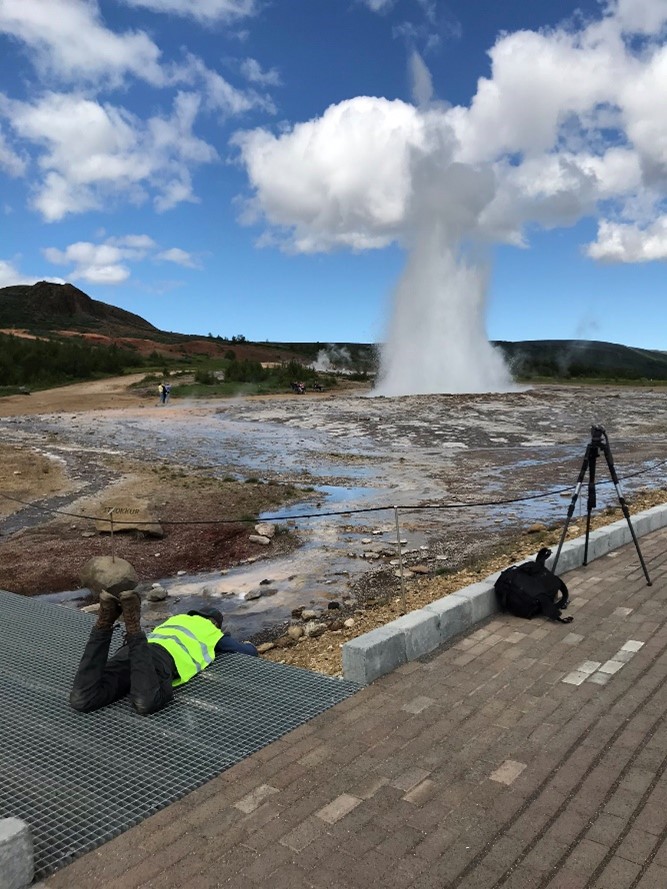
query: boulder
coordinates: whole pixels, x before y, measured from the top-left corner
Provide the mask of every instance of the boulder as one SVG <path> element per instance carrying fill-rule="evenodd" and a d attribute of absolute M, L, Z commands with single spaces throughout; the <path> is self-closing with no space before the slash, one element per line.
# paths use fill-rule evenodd
<path fill-rule="evenodd" d="M 327 626 L 324 622 L 313 621 L 307 623 L 304 628 L 305 636 L 313 638 L 318 637 L 324 634 L 327 630 Z"/>
<path fill-rule="evenodd" d="M 257 646 L 257 650 L 259 654 L 267 652 L 275 648 L 274 642 L 266 642 Z"/>
<path fill-rule="evenodd" d="M 296 640 L 300 638 L 304 635 L 304 631 L 303 627 L 296 625 L 292 625 L 287 628 L 287 635 L 293 639 Z"/>
<path fill-rule="evenodd" d="M 265 546 L 270 545 L 271 541 L 269 537 L 262 535 L 255 534 L 251 534 L 248 538 L 249 541 L 255 543 Z"/>
<path fill-rule="evenodd" d="M 103 589 L 115 595 L 125 590 L 135 589 L 138 583 L 138 576 L 132 565 L 124 559 L 110 556 L 97 556 L 87 561 L 80 572 L 80 581 L 82 586 L 89 589 L 98 596 Z"/>
<path fill-rule="evenodd" d="M 276 527 L 273 523 L 262 522 L 255 525 L 254 529 L 257 535 L 266 537 L 272 539 L 275 535 L 276 531 Z"/>
<path fill-rule="evenodd" d="M 535 534 L 545 532 L 548 530 L 547 526 L 541 522 L 536 522 L 528 527 L 525 532 L 527 534 Z"/>
<path fill-rule="evenodd" d="M 150 602 L 155 602 L 164 601 L 168 596 L 167 590 L 162 587 L 159 583 L 154 583 L 146 594 L 146 599 Z"/>
<path fill-rule="evenodd" d="M 93 507 L 93 512 L 95 516 L 95 526 L 98 532 L 110 533 L 112 529 L 111 519 L 108 514 L 112 511 L 114 533 L 132 530 L 139 531 L 149 536 L 160 538 L 164 537 L 164 531 L 150 510 L 148 500 L 119 495 L 113 497 L 109 497 L 97 502 Z"/>

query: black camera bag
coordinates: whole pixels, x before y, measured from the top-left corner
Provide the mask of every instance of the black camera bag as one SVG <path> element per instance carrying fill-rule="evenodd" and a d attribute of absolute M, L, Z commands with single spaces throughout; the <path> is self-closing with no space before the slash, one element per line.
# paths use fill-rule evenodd
<path fill-rule="evenodd" d="M 562 617 L 560 612 L 567 607 L 569 596 L 567 587 L 562 579 L 546 568 L 545 561 L 552 554 L 548 548 L 542 548 L 534 561 L 511 567 L 502 572 L 495 584 L 495 591 L 500 610 L 528 619 L 540 614 L 550 619 L 566 623 L 572 622 L 572 617 Z"/>

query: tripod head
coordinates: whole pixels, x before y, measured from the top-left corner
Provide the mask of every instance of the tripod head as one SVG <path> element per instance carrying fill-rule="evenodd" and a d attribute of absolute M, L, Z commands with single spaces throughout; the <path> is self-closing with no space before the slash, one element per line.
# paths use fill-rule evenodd
<path fill-rule="evenodd" d="M 608 446 L 608 439 L 606 431 L 604 427 L 600 425 L 592 425 L 591 430 L 591 443 L 592 447 L 601 450 Z"/>

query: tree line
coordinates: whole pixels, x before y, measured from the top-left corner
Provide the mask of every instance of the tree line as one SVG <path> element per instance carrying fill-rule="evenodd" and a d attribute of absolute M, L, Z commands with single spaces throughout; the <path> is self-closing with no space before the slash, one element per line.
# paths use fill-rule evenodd
<path fill-rule="evenodd" d="M 120 375 L 129 367 L 135 367 L 144 363 L 140 356 L 135 352 L 115 346 L 94 346 L 78 341 L 66 342 L 18 337 L 11 335 L 0 334 L 0 387 L 45 387 L 107 375 Z"/>

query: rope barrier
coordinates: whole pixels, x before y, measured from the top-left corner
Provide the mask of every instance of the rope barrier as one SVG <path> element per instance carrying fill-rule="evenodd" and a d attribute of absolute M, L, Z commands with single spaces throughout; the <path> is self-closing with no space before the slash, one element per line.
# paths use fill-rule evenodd
<path fill-rule="evenodd" d="M 313 519 L 381 512 L 399 509 L 410 512 L 433 510 L 452 510 L 491 507 L 515 504 L 558 496 L 571 491 L 572 486 L 546 492 L 520 497 L 495 500 L 486 500 L 463 502 L 402 505 L 398 508 L 395 504 L 324 512 L 269 516 L 265 516 L 260 521 L 267 522 L 276 522 L 300 519 Z M 238 524 L 256 524 L 260 518 L 246 518 L 205 520 L 160 520 L 131 522 L 135 526 L 160 524 L 166 526 L 195 526 Z M 109 516 L 98 517 L 45 507 L 0 492 L 2 498 L 45 513 L 90 521 L 109 522 Z M 667 460 L 663 460 L 647 468 L 625 476 L 618 481 L 622 482 L 649 473 L 667 464 Z M 611 479 L 596 481 L 597 485 L 612 484 Z"/>

